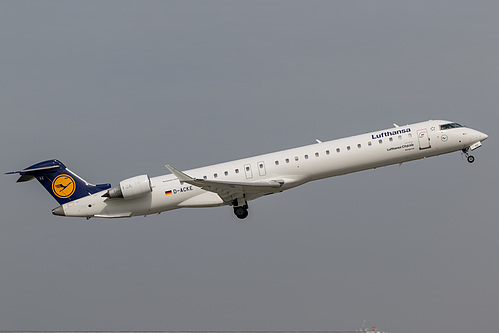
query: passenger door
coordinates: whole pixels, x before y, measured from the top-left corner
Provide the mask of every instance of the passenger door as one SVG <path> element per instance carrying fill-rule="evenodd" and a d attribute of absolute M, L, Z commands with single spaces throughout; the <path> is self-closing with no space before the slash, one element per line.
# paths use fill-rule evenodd
<path fill-rule="evenodd" d="M 417 131 L 418 136 L 419 148 L 421 150 L 431 148 L 430 140 L 427 129 L 421 129 Z"/>

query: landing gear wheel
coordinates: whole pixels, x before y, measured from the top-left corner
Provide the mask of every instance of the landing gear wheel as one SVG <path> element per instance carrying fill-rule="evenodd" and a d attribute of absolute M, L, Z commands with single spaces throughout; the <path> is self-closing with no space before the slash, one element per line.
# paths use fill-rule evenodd
<path fill-rule="evenodd" d="M 468 153 L 470 149 L 469 147 L 467 148 L 462 149 L 462 153 L 466 156 L 467 160 L 469 163 L 473 163 L 475 160 L 474 156 L 468 154 Z"/>
<path fill-rule="evenodd" d="M 246 208 L 242 206 L 237 206 L 235 207 L 234 208 L 234 213 L 239 219 L 243 219 L 247 217 L 248 216 L 248 212 L 247 208 Z"/>

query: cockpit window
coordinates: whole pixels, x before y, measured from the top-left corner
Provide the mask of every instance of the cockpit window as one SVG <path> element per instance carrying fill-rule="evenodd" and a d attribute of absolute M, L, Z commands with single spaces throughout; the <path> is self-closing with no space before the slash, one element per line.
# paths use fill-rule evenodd
<path fill-rule="evenodd" d="M 462 125 L 457 123 L 450 123 L 448 124 L 440 125 L 440 129 L 443 130 L 445 130 L 453 128 L 457 128 L 466 127 Z"/>

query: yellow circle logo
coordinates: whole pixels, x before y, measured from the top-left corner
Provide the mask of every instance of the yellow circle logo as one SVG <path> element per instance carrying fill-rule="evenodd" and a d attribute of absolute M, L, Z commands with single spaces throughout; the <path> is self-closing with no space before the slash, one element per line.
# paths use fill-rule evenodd
<path fill-rule="evenodd" d="M 70 176 L 66 174 L 62 174 L 60 175 L 59 175 L 53 180 L 52 185 L 52 190 L 55 195 L 60 198 L 67 198 L 71 196 L 75 192 L 76 188 L 76 184 L 73 178 Z"/>

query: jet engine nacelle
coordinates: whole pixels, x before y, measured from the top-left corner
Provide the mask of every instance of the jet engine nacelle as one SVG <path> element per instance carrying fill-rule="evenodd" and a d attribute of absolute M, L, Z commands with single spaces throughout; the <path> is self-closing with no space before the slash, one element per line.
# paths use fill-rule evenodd
<path fill-rule="evenodd" d="M 138 176 L 126 179 L 120 182 L 120 185 L 110 189 L 103 195 L 104 197 L 117 198 L 123 198 L 126 200 L 136 198 L 144 195 L 151 192 L 152 188 L 149 176 L 147 174 Z"/>

